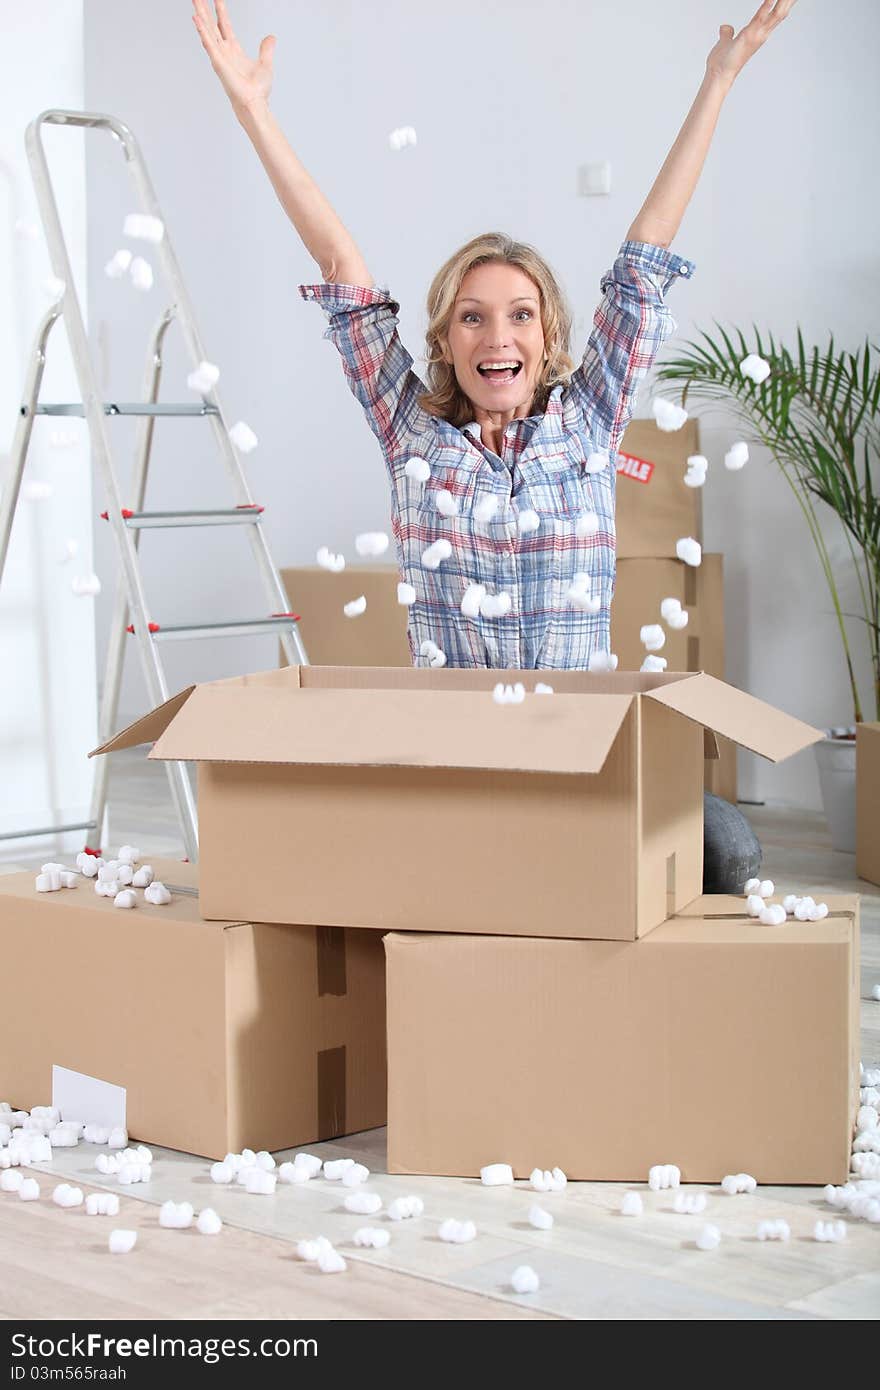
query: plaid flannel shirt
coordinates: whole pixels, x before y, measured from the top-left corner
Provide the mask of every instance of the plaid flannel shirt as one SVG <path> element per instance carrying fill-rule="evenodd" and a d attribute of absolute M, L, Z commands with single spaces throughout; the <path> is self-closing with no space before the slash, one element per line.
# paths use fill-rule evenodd
<path fill-rule="evenodd" d="M 652 244 L 625 240 L 612 267 L 600 280 L 601 297 L 582 361 L 566 383 L 554 386 L 543 414 L 512 420 L 504 429 L 501 457 L 483 444 L 477 422 L 460 429 L 426 412 L 417 402 L 426 387 L 413 370 L 413 359 L 399 340 L 397 304 L 386 289 L 327 283 L 298 286 L 301 297 L 320 303 L 330 322 L 324 334 L 341 353 L 346 379 L 380 445 L 391 487 L 393 531 L 400 578 L 415 587 L 416 600 L 409 610 L 408 636 L 414 664 L 429 664 L 419 651 L 426 638 L 437 644 L 451 666 L 520 669 L 586 669 L 592 652 L 609 650 L 610 612 L 615 576 L 615 524 L 616 450 L 634 411 L 638 389 L 663 343 L 677 328 L 662 295 L 676 279 L 692 276 L 694 263 Z M 501 617 L 465 617 L 460 606 L 468 583 L 484 584 L 488 594 L 509 594 L 510 609 Z M 596 614 L 572 604 L 568 592 L 575 573 L 589 574 L 591 595 L 600 599 Z M 450 540 L 453 554 L 434 569 L 422 563 L 424 549 L 441 537 Z M 407 476 L 404 465 L 414 456 L 425 460 L 432 470 L 426 484 Z M 436 495 L 441 488 L 452 493 L 458 504 L 457 516 L 445 516 L 437 510 Z M 491 494 L 499 504 L 492 520 L 481 522 L 473 514 L 478 503 Z M 517 518 L 528 509 L 540 517 L 538 530 L 520 534 Z M 578 518 L 593 513 L 593 534 L 579 534 Z"/>

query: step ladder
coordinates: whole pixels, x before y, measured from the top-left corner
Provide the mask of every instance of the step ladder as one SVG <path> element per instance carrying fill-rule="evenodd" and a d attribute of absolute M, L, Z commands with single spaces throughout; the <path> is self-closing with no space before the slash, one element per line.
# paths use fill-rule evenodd
<path fill-rule="evenodd" d="M 104 743 L 115 731 L 127 633 L 134 634 L 152 705 L 168 700 L 170 693 L 158 648 L 163 641 L 277 632 L 288 664 L 308 664 L 297 623 L 262 531 L 263 508 L 254 501 L 214 388 L 202 393 L 201 403 L 164 404 L 158 402 L 164 336 L 173 320 L 179 323 L 193 370 L 206 358 L 182 275 L 166 227 L 161 242 L 150 246 L 170 286 L 171 302 L 160 317 L 149 342 L 140 402 L 103 402 L 72 274 L 42 140 L 43 126 L 54 125 L 103 130 L 118 142 L 143 213 L 164 220 L 137 141 L 126 125 L 107 114 L 47 109 L 28 124 L 26 148 L 54 275 L 65 284 L 59 300 L 47 311 L 37 331 L 25 375 L 25 386 L 11 453 L 10 472 L 0 505 L 0 582 L 2 576 L 34 419 L 38 415 L 85 417 L 92 451 L 104 483 L 108 506 L 103 515 L 113 530 L 121 564 L 99 714 L 99 740 Z M 137 557 L 141 530 L 157 527 L 196 527 L 213 525 L 246 526 L 267 603 L 265 616 L 201 624 L 166 625 L 152 621 Z M 230 479 L 234 501 L 230 508 L 179 512 L 143 510 L 156 417 L 205 417 Z M 44 404 L 38 401 L 51 329 L 63 317 L 82 399 L 73 403 Z M 96 758 L 92 801 L 87 822 L 12 832 L 1 837 L 7 839 L 82 829 L 93 835 L 89 850 L 97 854 L 107 801 L 108 759 Z M 125 504 L 113 464 L 107 421 L 118 416 L 139 416 L 128 508 Z M 194 862 L 198 856 L 197 812 L 185 762 L 165 764 L 187 854 Z"/>

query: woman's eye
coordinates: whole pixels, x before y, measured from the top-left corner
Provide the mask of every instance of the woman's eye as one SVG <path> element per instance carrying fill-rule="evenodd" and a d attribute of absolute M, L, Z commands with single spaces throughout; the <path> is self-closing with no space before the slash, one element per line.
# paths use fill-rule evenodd
<path fill-rule="evenodd" d="M 469 319 L 479 317 L 474 311 L 467 311 L 462 317 L 462 321 L 465 322 Z M 522 314 L 526 314 L 530 319 L 532 316 L 532 312 L 528 310 L 517 311 L 517 315 Z"/>

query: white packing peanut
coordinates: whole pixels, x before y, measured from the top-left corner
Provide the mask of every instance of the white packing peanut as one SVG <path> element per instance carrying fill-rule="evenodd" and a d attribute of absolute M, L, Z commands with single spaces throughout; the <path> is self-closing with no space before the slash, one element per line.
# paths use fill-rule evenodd
<path fill-rule="evenodd" d="M 547 1230 L 552 1228 L 554 1221 L 553 1215 L 537 1205 L 533 1205 L 529 1208 L 528 1217 L 529 1223 L 537 1229 Z"/>
<path fill-rule="evenodd" d="M 755 893 L 748 896 L 746 905 L 749 917 L 759 918 L 765 907 L 764 899 L 758 894 Z"/>
<path fill-rule="evenodd" d="M 85 1201 L 86 1215 L 100 1215 L 117 1216 L 119 1212 L 119 1197 L 114 1193 L 95 1193 L 87 1194 Z"/>
<path fill-rule="evenodd" d="M 700 1214 L 705 1210 L 707 1202 L 706 1194 L 702 1192 L 694 1193 L 679 1191 L 674 1200 L 674 1211 L 679 1214 L 695 1215 Z"/>
<path fill-rule="evenodd" d="M 618 665 L 618 658 L 617 654 L 597 650 L 590 653 L 588 660 L 588 670 L 592 672 L 604 672 L 616 670 Z"/>
<path fill-rule="evenodd" d="M 493 494 L 486 494 L 476 504 L 473 509 L 473 513 L 475 520 L 482 524 L 487 524 L 494 519 L 499 510 L 499 498 Z"/>
<path fill-rule="evenodd" d="M 751 380 L 756 384 L 761 384 L 771 372 L 771 364 L 758 354 L 750 353 L 739 364 L 741 374 Z"/>
<path fill-rule="evenodd" d="M 640 1216 L 643 1212 L 643 1203 L 641 1195 L 637 1192 L 626 1192 L 621 1200 L 620 1209 L 621 1214 L 625 1216 Z"/>
<path fill-rule="evenodd" d="M 159 1214 L 159 1225 L 164 1228 L 171 1229 L 185 1229 L 191 1225 L 194 1213 L 192 1205 L 188 1202 L 176 1203 L 171 1199 L 162 1204 Z"/>
<path fill-rule="evenodd" d="M 276 1174 L 255 1166 L 247 1170 L 244 1186 L 247 1192 L 254 1195 L 274 1195 L 276 1187 Z"/>
<path fill-rule="evenodd" d="M 440 538 L 422 552 L 421 560 L 424 567 L 433 570 L 438 568 L 442 561 L 448 559 L 452 553 L 452 546 L 448 539 Z"/>
<path fill-rule="evenodd" d="M 743 441 L 736 441 L 726 453 L 724 459 L 725 468 L 729 471 L 739 471 L 744 467 L 749 458 L 749 454 L 748 445 Z"/>
<path fill-rule="evenodd" d="M 430 466 L 425 459 L 417 457 L 411 457 L 407 462 L 404 469 L 405 475 L 415 481 L 423 483 L 429 479 L 431 471 Z"/>
<path fill-rule="evenodd" d="M 702 548 L 699 542 L 693 537 L 681 537 L 676 542 L 676 555 L 683 562 L 693 567 L 697 567 L 701 564 L 702 554 Z"/>
<path fill-rule="evenodd" d="M 321 1252 L 333 1249 L 331 1242 L 325 1236 L 319 1236 L 314 1238 L 299 1241 L 296 1247 L 298 1258 L 310 1263 L 316 1263 Z"/>
<path fill-rule="evenodd" d="M 541 522 L 539 514 L 534 509 L 526 508 L 519 512 L 517 519 L 517 528 L 520 535 L 526 535 L 537 531 L 540 527 Z"/>
<path fill-rule="evenodd" d="M 238 421 L 228 430 L 228 437 L 233 444 L 241 453 L 248 454 L 258 446 L 259 440 L 254 431 L 243 421 Z"/>
<path fill-rule="evenodd" d="M 374 1214 L 382 1209 L 383 1199 L 377 1194 L 364 1191 L 356 1191 L 349 1194 L 344 1200 L 345 1209 L 350 1212 L 358 1214 Z"/>
<path fill-rule="evenodd" d="M 775 886 L 773 881 L 768 879 L 761 882 L 757 892 L 765 899 L 772 896 L 775 891 Z"/>
<path fill-rule="evenodd" d="M 476 1227 L 472 1221 L 460 1221 L 450 1218 L 443 1221 L 438 1230 L 439 1238 L 445 1242 L 458 1243 L 466 1243 L 476 1238 Z"/>
<path fill-rule="evenodd" d="M 341 1180 L 346 1170 L 354 1166 L 354 1160 L 349 1158 L 341 1158 L 343 1159 L 325 1161 L 323 1166 L 324 1176 L 328 1181 L 337 1181 Z"/>
<path fill-rule="evenodd" d="M 110 1253 L 119 1254 L 129 1253 L 134 1247 L 137 1241 L 137 1232 L 133 1230 L 117 1229 L 109 1233 L 108 1246 Z"/>
<path fill-rule="evenodd" d="M 725 1175 L 721 1182 L 721 1188 L 727 1195 L 750 1194 L 756 1190 L 757 1183 L 753 1176 L 743 1173 L 732 1175 Z"/>
<path fill-rule="evenodd" d="M 688 417 L 688 413 L 686 409 L 662 398 L 656 397 L 652 401 L 652 412 L 656 423 L 659 429 L 666 432 L 676 431 L 682 427 Z"/>
<path fill-rule="evenodd" d="M 535 1293 L 540 1287 L 539 1277 L 532 1267 L 524 1265 L 516 1268 L 511 1275 L 510 1282 L 516 1293 L 521 1294 Z"/>
<path fill-rule="evenodd" d="M 515 1182 L 511 1166 L 504 1163 L 496 1163 L 481 1167 L 480 1174 L 482 1184 L 488 1186 L 511 1185 Z"/>
<path fill-rule="evenodd" d="M 707 1251 L 716 1249 L 720 1243 L 721 1239 L 721 1234 L 717 1226 L 712 1224 L 708 1224 L 702 1228 L 696 1239 L 695 1244 L 700 1250 Z"/>
<path fill-rule="evenodd" d="M 667 666 L 667 658 L 661 657 L 651 654 L 645 656 L 640 668 L 641 671 L 650 672 L 661 672 L 665 670 Z"/>
<path fill-rule="evenodd" d="M 423 1215 L 424 1205 L 422 1199 L 416 1196 L 410 1196 L 394 1199 L 388 1207 L 388 1215 L 390 1219 L 396 1221 L 414 1218 Z"/>
<path fill-rule="evenodd" d="M 342 1172 L 342 1183 L 346 1186 L 356 1186 L 367 1181 L 370 1175 L 370 1171 L 365 1165 L 354 1162 Z"/>
<path fill-rule="evenodd" d="M 201 1234 L 210 1235 L 215 1235 L 220 1233 L 223 1223 L 219 1215 L 213 1208 L 207 1207 L 200 1212 L 196 1222 L 197 1229 Z"/>
<path fill-rule="evenodd" d="M 53 1203 L 63 1208 L 70 1208 L 83 1205 L 84 1199 L 82 1190 L 66 1183 L 62 1183 L 55 1187 L 52 1194 Z"/>
<path fill-rule="evenodd" d="M 358 534 L 355 538 L 355 548 L 360 556 L 380 556 L 386 552 L 390 543 L 389 536 L 384 532 L 366 532 Z"/>
<path fill-rule="evenodd" d="M 171 900 L 171 894 L 167 887 L 161 882 L 154 880 L 144 890 L 144 896 L 145 900 L 153 905 L 167 905 Z"/>
<path fill-rule="evenodd" d="M 397 601 L 399 605 L 410 607 L 416 602 L 416 590 L 411 584 L 404 582 L 397 583 Z"/>
<path fill-rule="evenodd" d="M 681 1175 L 680 1170 L 676 1165 L 668 1164 L 653 1165 L 649 1170 L 648 1179 L 648 1186 L 653 1191 L 679 1187 Z"/>
<path fill-rule="evenodd" d="M 647 651 L 654 652 L 662 649 L 665 644 L 666 636 L 660 624 L 649 624 L 641 627 L 640 632 L 640 640 Z"/>
<path fill-rule="evenodd" d="M 435 503 L 437 511 L 443 516 L 449 518 L 456 516 L 459 512 L 459 503 L 457 499 L 451 491 L 447 489 L 438 489 L 435 495 Z"/>
<path fill-rule="evenodd" d="M 362 1247 L 383 1248 L 389 1244 L 391 1234 L 386 1230 L 376 1228 L 362 1227 L 355 1232 L 353 1238 L 355 1244 Z"/>
<path fill-rule="evenodd" d="M 486 587 L 480 583 L 470 582 L 467 586 L 461 601 L 460 610 L 464 616 L 476 619 L 480 616 L 481 604 L 486 595 Z"/>
<path fill-rule="evenodd" d="M 316 562 L 322 568 L 332 572 L 341 572 L 345 567 L 345 557 L 340 553 L 336 554 L 330 551 L 328 547 L 322 545 L 316 553 Z"/>
<path fill-rule="evenodd" d="M 34 1179 L 24 1179 L 18 1188 L 18 1195 L 21 1200 L 26 1201 L 38 1200 L 40 1196 L 40 1187 L 38 1182 Z"/>
<path fill-rule="evenodd" d="M 551 695 L 554 693 L 554 689 L 551 685 L 538 681 L 534 688 L 534 693 L 537 695 Z"/>
<path fill-rule="evenodd" d="M 327 1274 L 345 1272 L 347 1265 L 343 1257 L 332 1246 L 328 1249 L 323 1249 L 319 1252 L 317 1262 L 321 1272 Z"/>
<path fill-rule="evenodd" d="M 761 923 L 765 925 L 778 926 L 784 924 L 788 918 L 784 907 L 780 904 L 766 904 L 759 913 L 759 919 Z"/>
<path fill-rule="evenodd" d="M 843 1220 L 827 1221 L 817 1220 L 814 1226 L 814 1240 L 821 1242 L 841 1242 L 847 1237 L 847 1226 Z"/>
<path fill-rule="evenodd" d="M 164 224 L 160 218 L 152 215 L 139 213 L 131 213 L 125 216 L 122 234 L 133 239 L 143 239 L 155 244 L 161 243 L 164 235 Z"/>
<path fill-rule="evenodd" d="M 757 1232 L 757 1238 L 761 1241 L 771 1240 L 788 1241 L 790 1237 L 790 1228 L 787 1222 L 781 1218 L 777 1220 L 764 1220 L 758 1223 Z"/>
<path fill-rule="evenodd" d="M 201 394 L 207 394 L 219 380 L 220 370 L 215 364 L 205 361 L 201 361 L 195 370 L 190 373 L 187 378 L 187 384 L 188 388 Z"/>
<path fill-rule="evenodd" d="M 367 605 L 366 596 L 362 595 L 357 598 L 348 602 L 343 605 L 343 609 L 344 615 L 348 618 L 353 618 L 361 615 L 366 611 Z"/>
<path fill-rule="evenodd" d="M 596 535 L 600 528 L 600 521 L 598 515 L 593 512 L 586 512 L 579 515 L 575 524 L 575 532 L 578 538 L 589 538 Z"/>

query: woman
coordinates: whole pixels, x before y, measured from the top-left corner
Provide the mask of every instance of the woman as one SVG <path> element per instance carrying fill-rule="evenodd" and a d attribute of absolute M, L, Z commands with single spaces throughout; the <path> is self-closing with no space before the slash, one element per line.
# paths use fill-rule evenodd
<path fill-rule="evenodd" d="M 694 265 L 669 249 L 701 172 L 724 98 L 740 70 L 791 10 L 795 0 L 765 0 L 740 34 L 723 24 L 692 108 L 601 289 L 602 295 L 582 362 L 576 369 L 569 355 L 570 315 L 553 272 L 536 250 L 495 232 L 477 237 L 453 255 L 435 276 L 428 295 L 428 387 L 420 381 L 396 331 L 398 304 L 372 280 L 356 245 L 286 141 L 269 108 L 275 37 L 263 38 L 256 62 L 246 56 L 234 35 L 224 1 L 194 0 L 194 21 L 208 56 L 284 207 L 322 273 L 324 283 L 299 287 L 302 296 L 320 303 L 330 319 L 327 333 L 342 355 L 347 380 L 381 446 L 392 490 L 392 521 L 401 576 L 417 591 L 407 627 L 414 662 L 512 669 L 595 669 L 607 664 L 615 563 L 615 451 L 633 412 L 638 389 L 664 340 L 676 329 L 663 295 L 677 279 L 690 278 Z M 736 825 L 736 849 L 725 829 L 725 868 L 711 889 L 737 887 L 755 872 L 757 841 Z"/>

